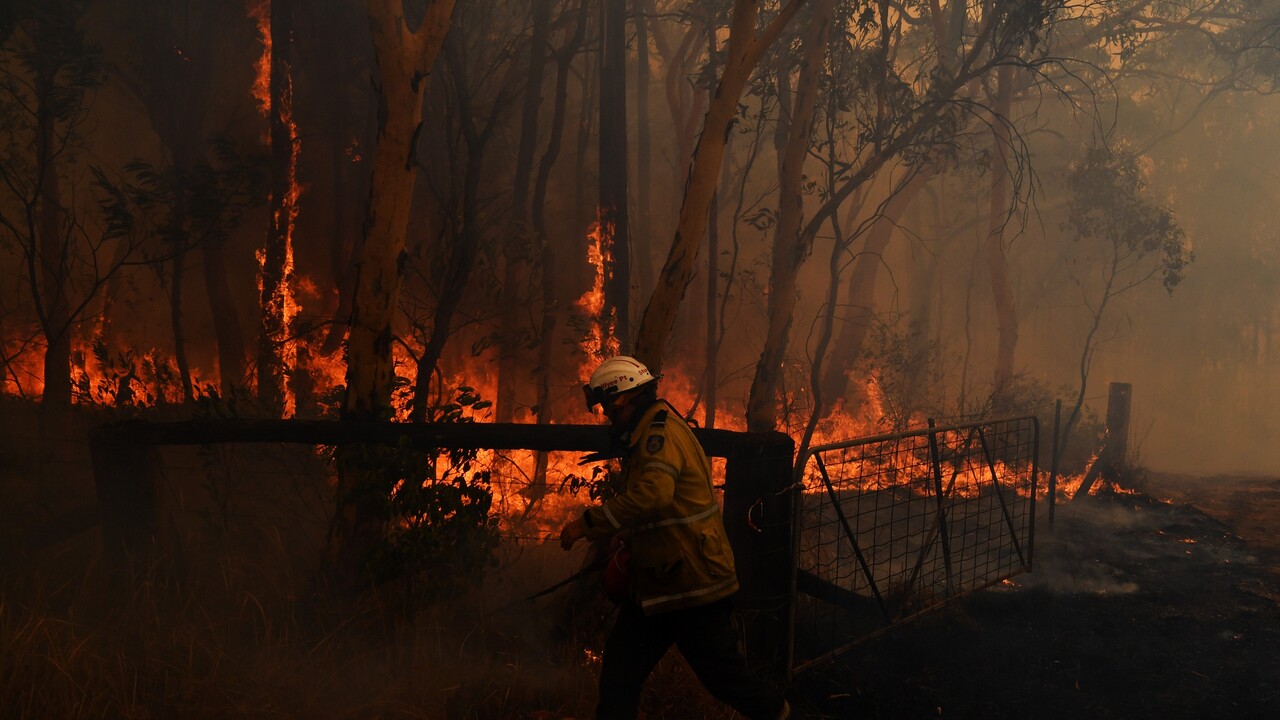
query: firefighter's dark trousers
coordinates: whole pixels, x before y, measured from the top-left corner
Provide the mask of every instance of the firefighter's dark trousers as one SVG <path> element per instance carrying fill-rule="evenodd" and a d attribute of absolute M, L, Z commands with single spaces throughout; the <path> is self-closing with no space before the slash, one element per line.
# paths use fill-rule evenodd
<path fill-rule="evenodd" d="M 752 675 L 748 670 L 734 622 L 731 598 L 706 605 L 645 616 L 636 604 L 628 602 L 622 605 L 618 619 L 605 644 L 600 682 L 600 697 L 596 712 L 597 720 L 635 719 L 642 686 L 654 667 L 674 643 L 710 693 L 748 718 L 774 720 L 782 710 L 783 700 L 773 687 Z"/>

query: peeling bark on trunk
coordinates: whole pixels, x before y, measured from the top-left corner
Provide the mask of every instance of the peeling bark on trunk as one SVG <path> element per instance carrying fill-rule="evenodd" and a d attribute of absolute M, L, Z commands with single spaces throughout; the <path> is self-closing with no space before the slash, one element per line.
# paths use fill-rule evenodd
<path fill-rule="evenodd" d="M 705 119 L 702 133 L 694 150 L 676 231 L 657 284 L 645 310 L 637 336 L 635 355 L 656 374 L 661 371 L 665 353 L 680 305 L 696 267 L 699 248 L 705 234 L 711 200 L 717 188 L 727 136 L 737 109 L 737 103 L 748 79 L 765 51 L 794 16 L 804 0 L 791 0 L 758 37 L 755 32 L 758 5 L 750 0 L 735 0 L 725 66 Z"/>
<path fill-rule="evenodd" d="M 360 257 L 349 338 L 349 356 L 344 414 L 351 417 L 382 418 L 389 412 L 392 383 L 391 340 L 394 315 L 402 280 L 402 265 L 416 170 L 417 141 L 421 132 L 423 99 L 431 68 L 443 44 L 453 12 L 454 0 L 436 0 L 429 6 L 421 26 L 415 32 L 407 29 L 400 0 L 369 0 L 369 17 L 379 72 L 376 86 L 379 108 L 377 142 L 374 154 L 373 180 L 365 221 L 365 240 Z"/>
<path fill-rule="evenodd" d="M 401 286 L 407 229 L 417 168 L 417 142 L 422 129 L 423 100 L 433 64 L 443 45 L 453 13 L 454 0 L 436 0 L 428 6 L 420 28 L 412 32 L 406 25 L 401 0 L 369 0 L 368 11 L 378 68 L 376 90 L 379 103 L 379 118 L 372 181 L 364 229 L 365 239 L 360 256 L 348 343 L 347 385 L 342 416 L 354 419 L 383 419 L 390 415 L 393 370 L 391 348 L 394 316 Z M 337 508 L 329 529 L 327 556 L 336 581 L 344 585 L 359 581 L 369 550 L 381 529 L 381 519 L 375 505 L 363 500 L 374 480 L 369 471 L 343 460 L 336 494 Z"/>

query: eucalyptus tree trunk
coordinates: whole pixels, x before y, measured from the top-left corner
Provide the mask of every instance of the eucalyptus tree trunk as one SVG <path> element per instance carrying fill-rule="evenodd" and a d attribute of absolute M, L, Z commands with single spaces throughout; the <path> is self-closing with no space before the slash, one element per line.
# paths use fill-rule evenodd
<path fill-rule="evenodd" d="M 421 25 L 414 31 L 407 27 L 401 0 L 368 0 L 368 12 L 378 69 L 375 87 L 380 109 L 372 179 L 349 332 L 347 382 L 342 417 L 356 419 L 383 419 L 391 415 L 393 322 L 403 278 L 402 264 L 417 168 L 417 142 L 422 133 L 424 96 L 432 68 L 448 33 L 455 0 L 435 0 L 428 5 Z M 329 567 L 336 582 L 344 585 L 359 582 L 382 527 L 381 503 L 370 500 L 379 490 L 375 471 L 360 467 L 358 457 L 340 458 L 336 510 L 329 529 L 327 548 Z"/>
<path fill-rule="evenodd" d="M 183 312 L 187 265 L 198 246 L 199 264 L 216 345 L 220 391 L 227 396 L 246 381 L 247 347 L 226 260 L 225 234 L 201 230 L 181 197 L 193 191 L 192 171 L 203 163 L 207 129 L 223 119 L 214 104 L 215 63 L 193 62 L 192 58 L 213 58 L 218 51 L 218 40 L 204 29 L 242 15 L 243 9 L 184 0 L 178 3 L 161 0 L 135 0 L 130 3 L 130 21 L 126 30 L 127 61 L 116 65 L 114 74 L 142 104 L 167 157 L 168 169 L 176 194 L 170 220 L 173 282 L 170 289 L 171 327 L 185 400 L 194 396 L 187 357 Z"/>
<path fill-rule="evenodd" d="M 219 238 L 209 238 L 201 246 L 202 272 L 217 345 L 220 390 L 224 396 L 229 396 L 235 388 L 245 382 L 247 349 L 234 294 L 230 287 L 226 258 L 225 241 Z"/>
<path fill-rule="evenodd" d="M 718 187 L 726 141 L 741 93 L 763 54 L 797 12 L 803 0 L 790 0 L 758 36 L 755 31 L 759 5 L 751 0 L 735 0 L 724 68 L 704 121 L 703 129 L 693 153 L 677 226 L 666 261 L 644 312 L 637 335 L 635 355 L 655 373 L 660 372 L 679 308 L 696 267 L 699 248 L 705 235 L 711 201 Z"/>
<path fill-rule="evenodd" d="M 849 276 L 846 303 L 848 314 L 842 319 L 823 376 L 821 385 L 824 398 L 830 403 L 845 396 L 849 388 L 850 375 L 857 360 L 861 355 L 875 312 L 875 291 L 880 269 L 884 264 L 883 255 L 893 237 L 899 219 L 932 175 L 925 172 L 915 172 L 905 185 L 894 189 L 880 216 L 876 218 L 867 233 L 867 240 L 856 256 Z"/>
<path fill-rule="evenodd" d="M 626 46 L 625 1 L 601 3 L 601 67 L 600 78 L 599 189 L 598 212 L 600 231 L 609 242 L 605 271 L 605 314 L 613 313 L 614 319 L 613 336 L 620 341 L 623 352 L 628 352 L 631 345 L 630 308 L 631 260 L 628 202 L 628 162 L 626 91 Z"/>
<path fill-rule="evenodd" d="M 482 241 L 479 229 L 481 212 L 480 204 L 484 154 L 506 104 L 504 92 L 499 91 L 499 98 L 492 103 L 490 116 L 483 125 L 477 124 L 471 90 L 466 83 L 460 43 L 450 42 L 445 49 L 445 68 L 452 77 L 458 120 L 465 145 L 466 160 L 460 181 L 462 190 L 459 208 L 454 212 L 461 219 L 451 240 L 439 295 L 433 314 L 431 331 L 417 363 L 414 402 L 410 415 L 411 422 L 422 422 L 426 420 L 431 379 L 436 371 L 446 343 L 453 330 L 453 319 L 462 302 Z"/>
<path fill-rule="evenodd" d="M 521 112 L 520 132 L 513 180 L 511 217 L 509 227 L 502 242 L 503 272 L 497 391 L 495 418 L 497 422 L 510 422 L 514 419 L 518 387 L 530 380 L 526 333 L 521 319 L 527 316 L 526 307 L 531 299 L 528 295 L 532 246 L 529 197 L 534 153 L 538 140 L 538 123 L 547 53 L 547 40 L 551 2 L 535 2 L 533 6 L 527 79 Z"/>
<path fill-rule="evenodd" d="M 400 262 L 404 250 L 417 166 L 417 144 L 423 120 L 423 100 L 433 64 L 443 45 L 456 0 L 435 0 L 429 4 L 420 27 L 413 31 L 407 27 L 401 0 L 368 0 L 368 11 L 378 69 L 375 87 L 380 109 L 371 188 L 364 230 L 365 240 L 360 254 L 348 344 L 347 386 L 343 413 L 345 417 L 384 418 L 389 414 L 392 383 L 392 324 L 403 278 Z"/>
<path fill-rule="evenodd" d="M 294 132 L 290 119 L 292 98 L 290 60 L 293 41 L 293 0 L 271 0 L 270 29 L 271 47 L 269 89 L 269 114 L 271 157 L 271 197 L 266 235 L 261 258 L 260 277 L 260 322 L 257 359 L 258 400 L 277 418 L 286 414 L 287 396 L 286 376 L 290 370 L 286 347 L 291 330 L 289 323 L 292 277 L 291 238 L 295 201 L 293 196 L 295 159 Z"/>
<path fill-rule="evenodd" d="M 707 24 L 696 18 L 675 50 L 666 60 L 666 72 L 664 76 L 664 92 L 676 141 L 676 163 L 673 168 L 672 183 L 679 184 L 681 165 L 691 154 L 697 139 L 699 118 L 705 114 L 706 94 L 690 86 L 688 80 L 700 55 L 697 49 L 701 46 L 700 40 L 705 36 L 710 36 Z"/>
<path fill-rule="evenodd" d="M 649 87 L 651 80 L 651 71 L 649 65 L 649 27 L 646 0 L 632 0 L 633 21 L 635 26 L 636 60 L 636 112 L 637 145 L 636 190 L 636 216 L 633 223 L 635 230 L 632 247 L 638 287 L 641 293 L 649 293 L 654 281 L 654 267 L 650 248 L 652 239 L 651 194 L 652 159 L 651 126 L 649 110 Z"/>
<path fill-rule="evenodd" d="M 994 371 L 992 395 L 997 404 L 1007 390 L 1014 373 L 1014 358 L 1018 337 L 1018 323 L 1004 241 L 1004 229 L 1011 219 L 1010 174 L 1008 164 L 1010 157 L 1010 132 L 1008 124 L 1012 94 L 1012 68 L 1004 64 L 997 70 L 997 85 L 993 108 L 993 149 L 990 166 L 992 181 L 989 198 L 988 227 L 984 245 L 984 252 L 998 327 L 998 339 Z"/>
<path fill-rule="evenodd" d="M 597 206 L 588 200 L 587 169 L 590 159 L 591 139 L 596 127 L 597 113 L 593 111 L 596 105 L 599 86 L 596 76 L 600 64 L 587 61 L 578 76 L 581 82 L 581 98 L 577 128 L 572 212 L 575 219 L 574 228 L 580 235 L 582 243 L 578 248 L 579 252 L 568 258 L 566 267 L 572 274 L 564 280 L 580 293 L 582 289 L 591 285 L 594 269 L 588 267 L 585 248 L 588 225 L 598 220 Z M 597 39 L 591 26 L 586 29 L 588 45 Z M 593 2 L 591 6 L 592 10 L 599 10 L 599 3 Z"/>
<path fill-rule="evenodd" d="M 184 225 L 187 219 L 186 203 L 180 193 L 173 206 L 172 228 L 168 239 L 172 254 L 169 301 L 171 331 L 174 344 L 174 357 L 183 393 L 183 403 L 190 403 L 193 399 L 193 388 L 189 361 L 187 357 L 183 309 L 186 274 L 186 260 L 188 253 L 189 237 L 186 233 Z"/>
<path fill-rule="evenodd" d="M 71 349 L 71 313 L 67 289 L 69 270 L 69 246 L 62 227 L 61 192 L 54 157 L 57 151 L 57 118 L 54 108 L 56 102 L 54 78 L 51 74 L 39 73 L 36 79 L 36 165 L 39 176 L 39 198 L 35 213 L 35 234 L 32 257 L 39 267 L 31 279 L 39 278 L 37 295 L 43 332 L 47 342 L 43 362 L 44 389 L 42 395 L 42 416 L 55 423 L 71 403 L 70 361 Z"/>
<path fill-rule="evenodd" d="M 767 314 L 768 323 L 763 351 L 757 363 L 747 403 L 746 418 L 749 431 L 770 431 L 777 428 L 777 399 L 797 292 L 798 271 L 811 252 L 812 242 L 800 236 L 803 208 L 802 186 L 805 160 L 808 156 L 818 97 L 819 81 L 823 72 L 827 40 L 833 16 L 834 0 L 815 0 L 805 42 L 805 50 L 791 112 L 788 138 L 784 149 L 779 182 L 779 208 L 772 251 Z"/>
<path fill-rule="evenodd" d="M 556 55 L 556 81 L 548 142 L 538 166 L 531 209 L 531 217 L 537 245 L 541 250 L 542 321 L 539 329 L 537 407 L 536 419 L 539 424 L 549 424 L 555 415 L 552 406 L 552 388 L 553 366 L 557 348 L 557 329 L 563 310 L 559 300 L 562 291 L 559 271 L 561 255 L 556 241 L 549 232 L 545 216 L 550 174 L 561 153 L 567 109 L 569 73 L 572 62 L 582 46 L 589 12 L 589 0 L 579 0 L 575 30 Z M 531 499 L 540 499 L 546 492 L 547 453 L 538 453 Z"/>
<path fill-rule="evenodd" d="M 307 216 L 321 218 L 327 213 L 328 230 L 319 234 L 327 249 L 329 287 L 321 300 L 320 314 L 326 318 L 322 341 L 312 357 L 335 358 L 347 335 L 357 268 L 364 187 L 367 180 L 365 156 L 372 144 L 368 137 L 369 125 L 362 120 L 371 109 L 352 95 L 352 86 L 344 84 L 325 93 L 322 116 L 309 119 L 317 127 L 307 134 L 312 156 L 326 156 L 329 185 L 326 189 L 320 182 L 308 191 Z M 297 16 L 299 40 L 295 56 L 299 67 L 305 66 L 315 78 L 334 79 L 359 77 L 364 80 L 363 59 L 354 51 L 365 38 L 351 32 L 351 28 L 364 14 L 363 3 L 352 3 L 347 0 L 319 0 L 310 4 L 311 12 Z M 313 142 L 312 131 L 320 134 Z"/>

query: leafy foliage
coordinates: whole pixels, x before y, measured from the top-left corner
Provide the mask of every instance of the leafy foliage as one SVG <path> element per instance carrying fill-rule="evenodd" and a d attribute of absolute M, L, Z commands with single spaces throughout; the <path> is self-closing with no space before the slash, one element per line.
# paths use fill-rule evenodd
<path fill-rule="evenodd" d="M 246 211 L 263 203 L 267 177 L 265 157 L 243 153 L 228 138 L 217 136 L 209 140 L 209 162 L 200 164 L 185 172 L 174 167 L 160 168 L 141 160 L 135 160 L 124 167 L 130 179 L 118 182 L 97 171 L 97 184 L 105 196 L 101 202 L 109 236 L 140 232 L 165 240 L 165 252 L 149 259 L 156 261 L 166 260 L 169 253 L 178 253 L 212 242 L 221 242 L 241 222 Z"/>
<path fill-rule="evenodd" d="M 1160 273 L 1165 290 L 1172 294 L 1194 257 L 1187 244 L 1185 235 L 1172 211 L 1148 200 L 1145 195 L 1146 185 L 1136 153 L 1125 149 L 1111 149 L 1095 146 L 1088 150 L 1083 160 L 1076 164 L 1067 180 L 1071 194 L 1065 227 L 1073 231 L 1076 239 L 1099 238 L 1112 245 L 1117 269 L 1133 268 L 1147 257 L 1155 257 L 1155 266 L 1149 270 L 1139 270 L 1142 274 L 1131 283 L 1139 283 L 1151 273 Z"/>
<path fill-rule="evenodd" d="M 574 474 L 570 474 L 566 476 L 561 486 L 562 491 L 567 489 L 569 493 L 576 496 L 579 492 L 585 489 L 591 501 L 597 503 L 605 501 L 621 493 L 624 489 L 621 470 L 617 463 L 611 462 L 604 465 L 597 464 L 592 468 L 590 477 Z"/>
<path fill-rule="evenodd" d="M 493 562 L 493 552 L 498 545 L 497 520 L 490 512 L 493 498 L 490 470 L 478 467 L 478 450 L 418 448 L 402 444 L 395 447 L 351 447 L 340 454 L 342 464 L 362 468 L 374 482 L 363 483 L 359 502 L 373 504 L 386 527 L 370 558 L 369 566 L 376 582 L 402 580 L 414 594 L 429 600 L 453 595 Z M 458 387 L 453 397 L 428 409 L 428 422 L 474 423 L 472 413 L 490 406 L 472 387 Z"/>

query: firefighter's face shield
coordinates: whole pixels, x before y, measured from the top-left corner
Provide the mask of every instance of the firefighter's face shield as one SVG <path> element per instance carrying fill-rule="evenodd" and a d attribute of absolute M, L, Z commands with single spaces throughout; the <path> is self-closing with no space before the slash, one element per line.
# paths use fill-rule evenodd
<path fill-rule="evenodd" d="M 589 382 L 583 385 L 584 395 L 588 411 L 594 413 L 597 405 L 607 409 L 611 403 L 619 397 L 616 386 L 604 387 L 592 387 Z"/>

